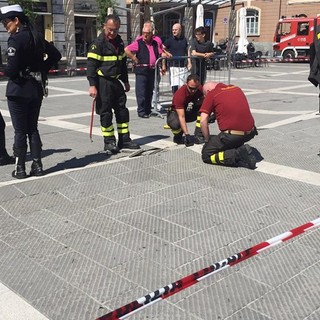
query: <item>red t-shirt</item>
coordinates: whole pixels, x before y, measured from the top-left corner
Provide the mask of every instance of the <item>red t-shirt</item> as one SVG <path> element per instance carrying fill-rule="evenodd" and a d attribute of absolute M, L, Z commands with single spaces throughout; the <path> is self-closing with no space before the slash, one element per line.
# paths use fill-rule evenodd
<path fill-rule="evenodd" d="M 179 88 L 176 92 L 173 97 L 172 103 L 172 107 L 175 109 L 186 109 L 188 105 L 188 103 L 193 102 L 203 97 L 203 90 L 201 85 L 200 84 L 197 91 L 193 93 L 188 91 L 187 84 L 185 84 Z"/>
<path fill-rule="evenodd" d="M 226 85 L 222 83 L 219 83 L 214 90 L 208 92 L 199 111 L 209 114 L 214 113 L 220 130 L 223 131 L 227 130 L 250 131 L 254 126 L 254 121 L 246 98 L 243 92 L 239 87 L 231 85 Z"/>

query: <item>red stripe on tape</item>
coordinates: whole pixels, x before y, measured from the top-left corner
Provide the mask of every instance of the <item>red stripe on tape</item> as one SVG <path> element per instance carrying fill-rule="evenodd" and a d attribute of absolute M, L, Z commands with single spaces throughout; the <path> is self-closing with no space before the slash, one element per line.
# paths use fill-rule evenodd
<path fill-rule="evenodd" d="M 297 236 L 313 228 L 320 226 L 320 217 L 319 219 L 314 220 L 280 235 L 252 247 L 221 261 L 172 283 L 153 292 L 130 303 L 111 312 L 96 319 L 97 320 L 122 320 L 154 303 L 177 293 L 197 283 L 203 279 L 228 267 L 236 264 L 254 256 L 261 252 L 262 250 L 266 249 Z M 289 233 L 291 234 L 285 237 L 285 235 Z"/>

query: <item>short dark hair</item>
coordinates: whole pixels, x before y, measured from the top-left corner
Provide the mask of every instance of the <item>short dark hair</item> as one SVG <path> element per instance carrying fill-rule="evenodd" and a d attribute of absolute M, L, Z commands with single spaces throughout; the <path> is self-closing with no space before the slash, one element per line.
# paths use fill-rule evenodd
<path fill-rule="evenodd" d="M 192 80 L 198 82 L 200 81 L 200 79 L 198 75 L 196 74 L 191 74 L 187 77 L 187 81 L 186 81 L 187 83 Z"/>
<path fill-rule="evenodd" d="M 206 32 L 204 27 L 199 27 L 195 29 L 195 34 L 198 33 L 205 34 Z"/>
<path fill-rule="evenodd" d="M 105 23 L 106 23 L 110 20 L 111 20 L 115 23 L 119 24 L 120 26 L 121 22 L 119 16 L 114 14 L 110 14 L 106 16 Z"/>

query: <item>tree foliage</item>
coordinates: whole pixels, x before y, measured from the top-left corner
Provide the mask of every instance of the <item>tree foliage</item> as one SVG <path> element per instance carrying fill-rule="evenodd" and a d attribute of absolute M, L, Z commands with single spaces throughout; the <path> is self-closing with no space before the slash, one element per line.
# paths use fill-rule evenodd
<path fill-rule="evenodd" d="M 99 27 L 103 25 L 105 21 L 106 15 L 107 17 L 107 12 L 109 7 L 114 7 L 114 5 L 117 5 L 117 0 L 97 0 L 98 9 L 97 20 L 97 24 Z"/>
<path fill-rule="evenodd" d="M 19 4 L 22 8 L 26 16 L 29 18 L 30 22 L 34 24 L 38 15 L 34 12 L 33 7 L 33 1 L 31 0 L 8 0 L 8 4 L 10 5 Z"/>

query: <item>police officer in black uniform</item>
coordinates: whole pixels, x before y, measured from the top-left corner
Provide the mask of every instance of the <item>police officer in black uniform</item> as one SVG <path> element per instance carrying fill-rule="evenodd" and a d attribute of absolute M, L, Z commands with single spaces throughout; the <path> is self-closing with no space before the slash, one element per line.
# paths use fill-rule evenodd
<path fill-rule="evenodd" d="M 8 105 L 15 133 L 13 150 L 16 161 L 15 169 L 11 175 L 16 178 L 22 179 L 27 177 L 25 165 L 27 146 L 27 135 L 29 140 L 31 154 L 33 161 L 31 167 L 30 175 L 39 176 L 43 175 L 43 168 L 41 160 L 41 150 L 42 144 L 38 130 L 38 118 L 43 97 L 45 93 L 45 85 L 47 73 L 53 64 L 61 59 L 61 54 L 53 45 L 43 39 L 41 35 L 35 31 L 32 25 L 24 13 L 20 5 L 11 5 L 0 8 L 1 18 L 2 23 L 9 34 L 7 54 L 8 58 L 5 74 L 9 77 L 6 92 Z"/>
<path fill-rule="evenodd" d="M 124 44 L 119 34 L 120 20 L 118 16 L 114 15 L 108 15 L 103 26 L 103 31 L 90 45 L 87 56 L 87 78 L 89 82 L 89 95 L 96 100 L 96 113 L 100 115 L 101 130 L 104 138 L 104 150 L 116 154 L 123 148 L 130 149 L 140 149 L 140 146 L 131 140 L 129 130 L 129 111 L 126 106 L 127 97 L 125 92 L 129 91 L 130 87 L 128 79 L 128 73 L 124 51 Z M 113 109 L 115 114 L 118 134 L 118 144 L 116 144 L 116 139 L 114 133 L 114 129 L 112 120 L 113 116 Z"/>

